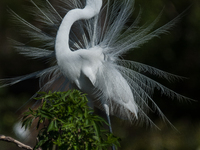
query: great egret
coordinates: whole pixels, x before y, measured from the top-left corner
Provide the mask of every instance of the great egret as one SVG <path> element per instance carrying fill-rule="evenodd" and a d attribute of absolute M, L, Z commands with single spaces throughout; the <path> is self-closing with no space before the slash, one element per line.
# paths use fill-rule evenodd
<path fill-rule="evenodd" d="M 185 99 L 185 97 L 171 90 L 150 78 L 142 74 L 142 72 L 149 72 L 150 74 L 164 78 L 168 80 L 179 78 L 179 77 L 147 65 L 132 61 L 121 59 L 122 55 L 133 49 L 138 48 L 149 40 L 166 32 L 175 24 L 179 17 L 172 20 L 158 29 L 151 31 L 160 16 L 148 26 L 138 27 L 140 17 L 140 13 L 130 27 L 126 27 L 126 23 L 133 10 L 133 0 L 114 1 L 106 0 L 103 4 L 101 0 L 86 0 L 86 3 L 79 0 L 59 0 L 62 4 L 59 8 L 60 14 L 54 6 L 47 0 L 46 0 L 47 6 L 37 4 L 32 0 L 30 0 L 35 7 L 30 11 L 34 13 L 38 21 L 44 26 L 40 29 L 22 18 L 12 10 L 10 11 L 20 24 L 24 26 L 24 31 L 30 40 L 27 45 L 14 41 L 15 46 L 19 53 L 34 59 L 46 59 L 48 60 L 55 59 L 54 65 L 46 69 L 23 76 L 15 78 L 1 80 L 9 82 L 2 86 L 12 85 L 24 80 L 35 77 L 40 78 L 41 87 L 39 91 L 46 90 L 63 91 L 70 87 L 76 87 L 87 94 L 95 106 L 105 111 L 107 115 L 110 124 L 109 115 L 115 115 L 121 118 L 138 122 L 140 121 L 153 123 L 146 114 L 150 110 L 156 110 L 164 120 L 168 120 L 153 100 L 151 96 L 155 88 L 159 89 L 162 94 L 179 99 Z M 148 105 L 149 100 L 154 107 Z M 48 78 L 47 83 L 42 82 Z M 64 12 L 64 17 L 61 16 Z M 35 48 L 33 45 L 38 45 Z M 111 126 L 109 131 L 112 131 Z M 38 41 L 37 44 L 33 42 Z"/>

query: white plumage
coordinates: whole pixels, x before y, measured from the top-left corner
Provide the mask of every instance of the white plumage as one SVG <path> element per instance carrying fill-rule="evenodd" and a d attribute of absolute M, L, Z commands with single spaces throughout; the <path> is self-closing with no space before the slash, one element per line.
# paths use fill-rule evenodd
<path fill-rule="evenodd" d="M 175 24 L 179 17 L 176 18 L 159 28 L 151 31 L 160 16 L 147 27 L 137 27 L 140 19 L 140 13 L 131 26 L 126 26 L 129 17 L 133 12 L 133 0 L 112 1 L 110 0 L 87 0 L 84 2 L 80 0 L 58 0 L 61 4 L 58 10 L 47 0 L 45 6 L 38 4 L 31 0 L 34 7 L 32 11 L 37 17 L 35 18 L 44 26 L 40 29 L 23 19 L 10 9 L 10 11 L 14 17 L 20 24 L 24 26 L 24 31 L 25 35 L 32 39 L 29 46 L 13 40 L 14 46 L 19 52 L 19 53 L 34 59 L 45 59 L 50 60 L 54 59 L 55 63 L 49 68 L 20 77 L 2 80 L 9 82 L 3 86 L 14 84 L 27 79 L 35 77 L 40 78 L 41 89 L 39 91 L 47 90 L 62 91 L 74 86 L 87 93 L 95 106 L 106 110 L 107 115 L 112 114 L 131 121 L 140 121 L 151 122 L 147 115 L 148 110 L 156 110 L 164 120 L 167 120 L 164 115 L 151 97 L 155 88 L 159 89 L 161 93 L 171 97 L 175 97 L 179 99 L 185 99 L 185 97 L 176 93 L 150 78 L 142 74 L 142 72 L 148 72 L 153 75 L 161 77 L 169 80 L 178 78 L 178 77 L 147 65 L 132 61 L 121 59 L 122 55 L 131 50 L 138 48 L 149 40 L 166 32 Z M 35 47 L 31 45 L 35 41 L 42 43 Z M 47 82 L 43 84 L 43 80 L 48 78 Z M 154 107 L 148 105 L 149 100 Z"/>

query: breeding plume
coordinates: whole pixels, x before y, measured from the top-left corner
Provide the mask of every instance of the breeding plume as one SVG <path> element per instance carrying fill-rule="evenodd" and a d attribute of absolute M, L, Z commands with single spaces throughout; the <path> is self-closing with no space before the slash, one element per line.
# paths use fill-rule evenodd
<path fill-rule="evenodd" d="M 48 62 L 53 62 L 49 68 L 23 76 L 15 78 L 3 80 L 8 82 L 2 86 L 12 85 L 24 80 L 35 77 L 40 79 L 40 87 L 39 91 L 64 91 L 70 88 L 77 88 L 88 94 L 89 99 L 95 107 L 99 108 L 106 112 L 109 121 L 109 115 L 115 115 L 123 119 L 127 119 L 133 122 L 148 122 L 152 123 L 147 114 L 148 110 L 158 112 L 165 121 L 166 118 L 151 97 L 155 88 L 160 90 L 162 94 L 166 94 L 167 96 L 180 99 L 185 98 L 150 78 L 141 73 L 149 72 L 150 74 L 170 80 L 178 77 L 147 65 L 132 61 L 122 59 L 122 56 L 146 43 L 151 39 L 167 32 L 176 22 L 179 16 L 166 24 L 155 30 L 153 28 L 160 16 L 147 26 L 138 27 L 141 12 L 130 26 L 126 26 L 129 17 L 133 12 L 133 0 L 86 0 L 86 2 L 81 0 L 56 0 L 57 7 L 47 0 L 45 3 L 36 3 L 32 0 L 31 1 L 33 8 L 29 9 L 39 23 L 38 27 L 28 22 L 13 11 L 9 10 L 16 20 L 19 25 L 23 26 L 23 35 L 30 40 L 25 44 L 12 40 L 17 51 L 21 54 L 34 59 L 44 59 Z M 147 103 L 150 102 L 151 106 Z"/>

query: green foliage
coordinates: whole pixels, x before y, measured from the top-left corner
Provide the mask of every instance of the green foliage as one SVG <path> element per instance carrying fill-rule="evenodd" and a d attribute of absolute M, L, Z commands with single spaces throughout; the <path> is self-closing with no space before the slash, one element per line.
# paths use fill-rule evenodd
<path fill-rule="evenodd" d="M 36 149 L 40 147 L 45 150 L 49 149 L 50 150 L 54 148 L 61 150 L 104 150 L 113 145 L 117 148 L 119 146 L 119 138 L 115 137 L 112 133 L 102 128 L 103 124 L 108 125 L 106 121 L 102 118 L 94 114 L 92 110 L 86 105 L 88 101 L 85 95 L 81 94 L 81 92 L 77 90 L 72 90 L 74 91 L 47 93 L 41 93 L 40 92 L 41 96 L 35 99 L 39 100 L 43 100 L 43 104 L 36 110 L 29 109 L 25 114 L 23 118 L 23 125 L 26 128 L 30 127 L 35 119 L 38 119 L 37 128 L 46 121 L 49 121 L 48 125 L 43 127 L 39 132 L 38 137 L 39 141 L 34 149 Z"/>

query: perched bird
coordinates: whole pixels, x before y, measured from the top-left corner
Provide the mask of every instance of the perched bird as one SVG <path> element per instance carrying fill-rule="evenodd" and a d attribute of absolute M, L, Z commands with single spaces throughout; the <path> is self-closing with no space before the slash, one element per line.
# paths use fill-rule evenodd
<path fill-rule="evenodd" d="M 169 89 L 142 73 L 147 72 L 153 75 L 164 78 L 168 80 L 179 78 L 179 77 L 144 64 L 128 60 L 124 60 L 122 56 L 146 43 L 151 39 L 167 32 L 176 23 L 180 16 L 172 20 L 159 28 L 153 30 L 154 25 L 156 24 L 160 16 L 147 26 L 138 27 L 138 24 L 140 20 L 141 12 L 132 24 L 128 26 L 126 24 L 130 16 L 133 12 L 133 0 L 123 0 L 119 1 L 115 0 L 57 0 L 59 7 L 54 5 L 47 0 L 43 3 L 36 3 L 32 0 L 30 0 L 34 7 L 30 11 L 35 15 L 35 19 L 40 23 L 40 29 L 22 18 L 16 13 L 10 9 L 9 10 L 13 16 L 24 29 L 23 33 L 30 40 L 25 44 L 12 40 L 15 48 L 21 54 L 34 59 L 44 59 L 53 62 L 52 66 L 43 70 L 36 72 L 27 75 L 9 79 L 3 79 L 2 81 L 7 83 L 2 86 L 12 85 L 30 78 L 39 78 L 40 86 L 39 91 L 64 91 L 70 88 L 77 88 L 86 93 L 93 105 L 106 112 L 110 124 L 109 115 L 115 115 L 123 119 L 127 119 L 133 122 L 144 122 L 154 124 L 148 116 L 148 111 L 157 111 L 164 120 L 168 120 L 167 119 L 151 97 L 155 88 L 161 91 L 161 93 L 173 98 L 182 99 L 187 98 Z M 152 107 L 147 103 L 151 103 Z"/>

